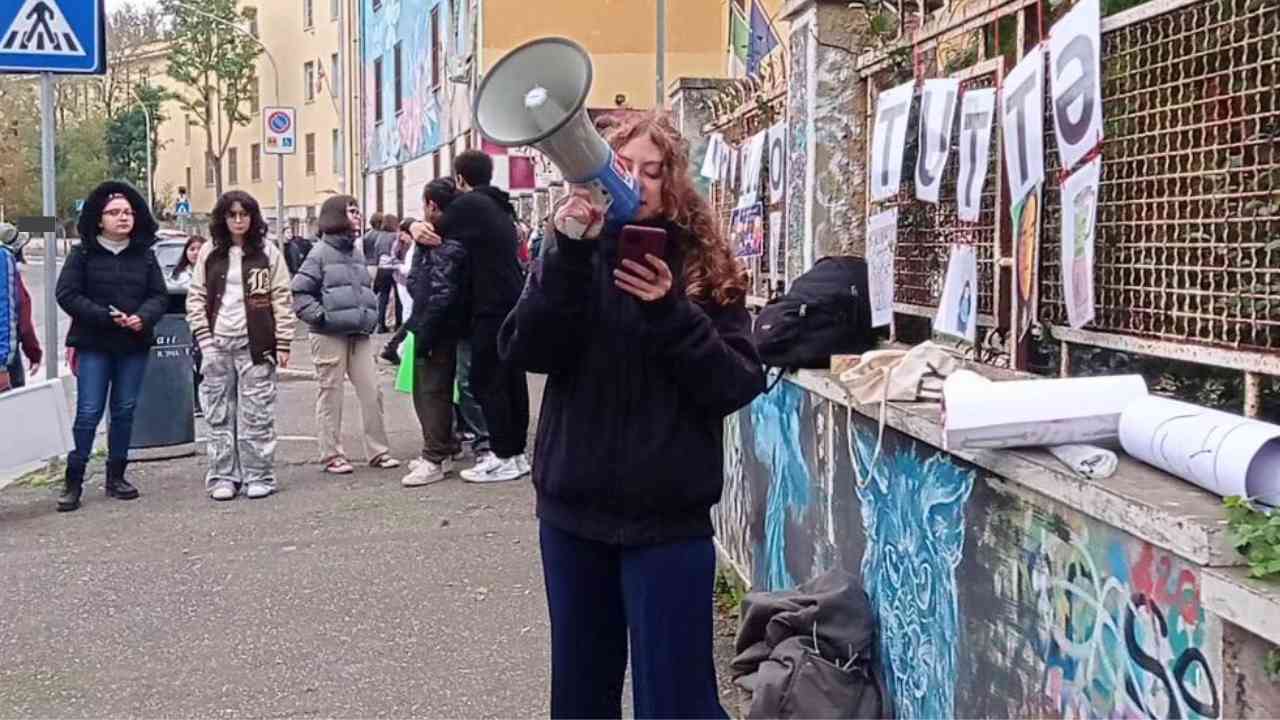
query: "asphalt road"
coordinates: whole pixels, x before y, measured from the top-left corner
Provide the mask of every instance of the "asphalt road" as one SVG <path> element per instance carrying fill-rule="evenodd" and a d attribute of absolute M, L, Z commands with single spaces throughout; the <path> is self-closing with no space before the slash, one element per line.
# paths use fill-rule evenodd
<path fill-rule="evenodd" d="M 280 385 L 278 462 L 281 492 L 266 500 L 213 503 L 203 493 L 203 457 L 135 464 L 131 474 L 144 496 L 133 503 L 104 499 L 97 468 L 80 512 L 55 514 L 52 488 L 10 487 L 0 493 L 0 717 L 525 717 L 546 715 L 549 672 L 548 628 L 531 489 L 527 481 L 477 487 L 455 480 L 407 491 L 397 483 L 403 470 L 381 471 L 362 466 L 356 403 L 348 392 L 344 441 L 358 471 L 345 478 L 323 475 L 315 463 L 314 383 L 297 378 Z M 404 460 L 420 449 L 420 433 L 408 397 L 386 389 L 386 407 L 393 451 Z M 727 652 L 731 628 L 721 631 L 721 656 Z M 536 380 L 531 387 L 536 412 L 542 389 Z M 294 356 L 305 366 L 305 351 Z"/>

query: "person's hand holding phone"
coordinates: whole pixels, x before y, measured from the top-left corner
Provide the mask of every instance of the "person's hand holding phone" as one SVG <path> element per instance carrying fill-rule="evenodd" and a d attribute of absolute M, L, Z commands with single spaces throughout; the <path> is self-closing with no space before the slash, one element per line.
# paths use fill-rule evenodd
<path fill-rule="evenodd" d="M 640 300 L 647 302 L 655 302 L 667 296 L 672 289 L 673 277 L 669 266 L 663 259 L 652 254 L 645 254 L 645 265 L 630 259 L 621 260 L 621 267 L 614 270 L 615 286 Z"/>
<path fill-rule="evenodd" d="M 605 209 L 600 206 L 587 188 L 580 186 L 574 186 L 571 192 L 556 208 L 553 218 L 553 223 L 557 231 L 568 237 L 575 239 L 596 239 L 600 234 L 604 225 Z"/>

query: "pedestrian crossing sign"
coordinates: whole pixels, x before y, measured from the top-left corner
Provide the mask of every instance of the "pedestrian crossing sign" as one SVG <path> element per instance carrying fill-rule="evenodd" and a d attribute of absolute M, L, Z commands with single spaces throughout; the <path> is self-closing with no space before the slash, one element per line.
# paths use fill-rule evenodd
<path fill-rule="evenodd" d="M 0 5 L 0 73 L 34 73 L 101 74 L 105 72 L 106 57 L 104 0 L 4 0 Z"/>

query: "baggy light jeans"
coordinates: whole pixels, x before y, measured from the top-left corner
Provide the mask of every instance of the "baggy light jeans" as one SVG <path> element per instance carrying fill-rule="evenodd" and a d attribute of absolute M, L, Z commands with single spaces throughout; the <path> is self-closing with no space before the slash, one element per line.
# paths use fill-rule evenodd
<path fill-rule="evenodd" d="M 311 333 L 310 338 L 313 361 L 316 371 L 319 388 L 316 410 L 319 427 L 318 437 L 322 465 L 340 457 L 347 458 L 341 442 L 344 389 L 344 378 L 349 378 L 358 398 L 367 459 L 371 463 L 388 454 L 389 446 L 384 423 L 382 388 L 378 383 L 373 340 L 366 335 L 332 336 Z"/>
<path fill-rule="evenodd" d="M 276 447 L 275 411 L 277 394 L 277 377 L 275 363 L 253 364 L 247 337 L 234 338 L 215 336 L 212 347 L 203 352 L 203 382 L 199 389 L 208 427 L 206 488 L 211 489 L 217 482 L 225 480 L 237 483 L 263 482 L 275 486 L 274 459 Z"/>

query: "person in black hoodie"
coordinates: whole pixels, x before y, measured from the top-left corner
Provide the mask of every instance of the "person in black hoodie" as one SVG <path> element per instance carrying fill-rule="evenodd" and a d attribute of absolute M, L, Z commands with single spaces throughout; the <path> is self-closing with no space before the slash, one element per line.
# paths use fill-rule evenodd
<path fill-rule="evenodd" d="M 75 447 L 68 456 L 64 490 L 58 501 L 58 511 L 72 511 L 79 508 L 85 471 L 93 445 L 95 432 L 110 399 L 110 423 L 105 488 L 107 496 L 129 501 L 140 494 L 125 478 L 134 412 L 154 337 L 153 330 L 167 308 L 166 286 L 160 265 L 151 250 L 158 227 L 140 193 L 128 183 L 111 181 L 99 185 L 86 199 L 78 226 L 81 241 L 70 253 L 55 285 L 57 303 L 72 318 L 65 345 L 75 350 L 77 381 L 77 404 L 73 432 Z"/>
<path fill-rule="evenodd" d="M 468 260 L 469 305 L 471 309 L 471 382 L 488 427 L 492 457 L 461 473 L 462 480 L 483 483 L 514 480 L 530 472 L 525 454 L 529 422 L 529 400 L 526 376 L 523 371 L 500 358 L 498 350 L 498 330 L 519 299 L 525 280 L 518 259 L 518 243 L 514 209 L 506 192 L 489 185 L 493 172 L 493 160 L 481 150 L 467 150 L 453 160 L 458 187 L 464 193 L 450 204 L 437 228 L 440 236 L 457 240 L 466 251 Z"/>
<path fill-rule="evenodd" d="M 692 185 L 687 143 L 664 115 L 644 114 L 610 130 L 610 143 L 637 178 L 643 203 L 634 223 L 666 230 L 666 257 L 647 256 L 647 264 L 619 263 L 617 238 L 600 232 L 604 211 L 580 188 L 559 205 L 523 295 L 500 331 L 503 356 L 519 369 L 548 375 L 537 435 L 533 471 L 552 644 L 551 717 L 619 717 L 629 640 L 636 717 L 726 717 L 719 702 L 712 651 L 713 589 L 715 566 L 710 509 L 720 498 L 723 482 L 722 421 L 764 391 L 766 377 L 751 339 L 751 320 L 745 306 L 746 280 L 705 200 Z M 575 227 L 588 229 L 581 240 L 564 234 Z"/>

